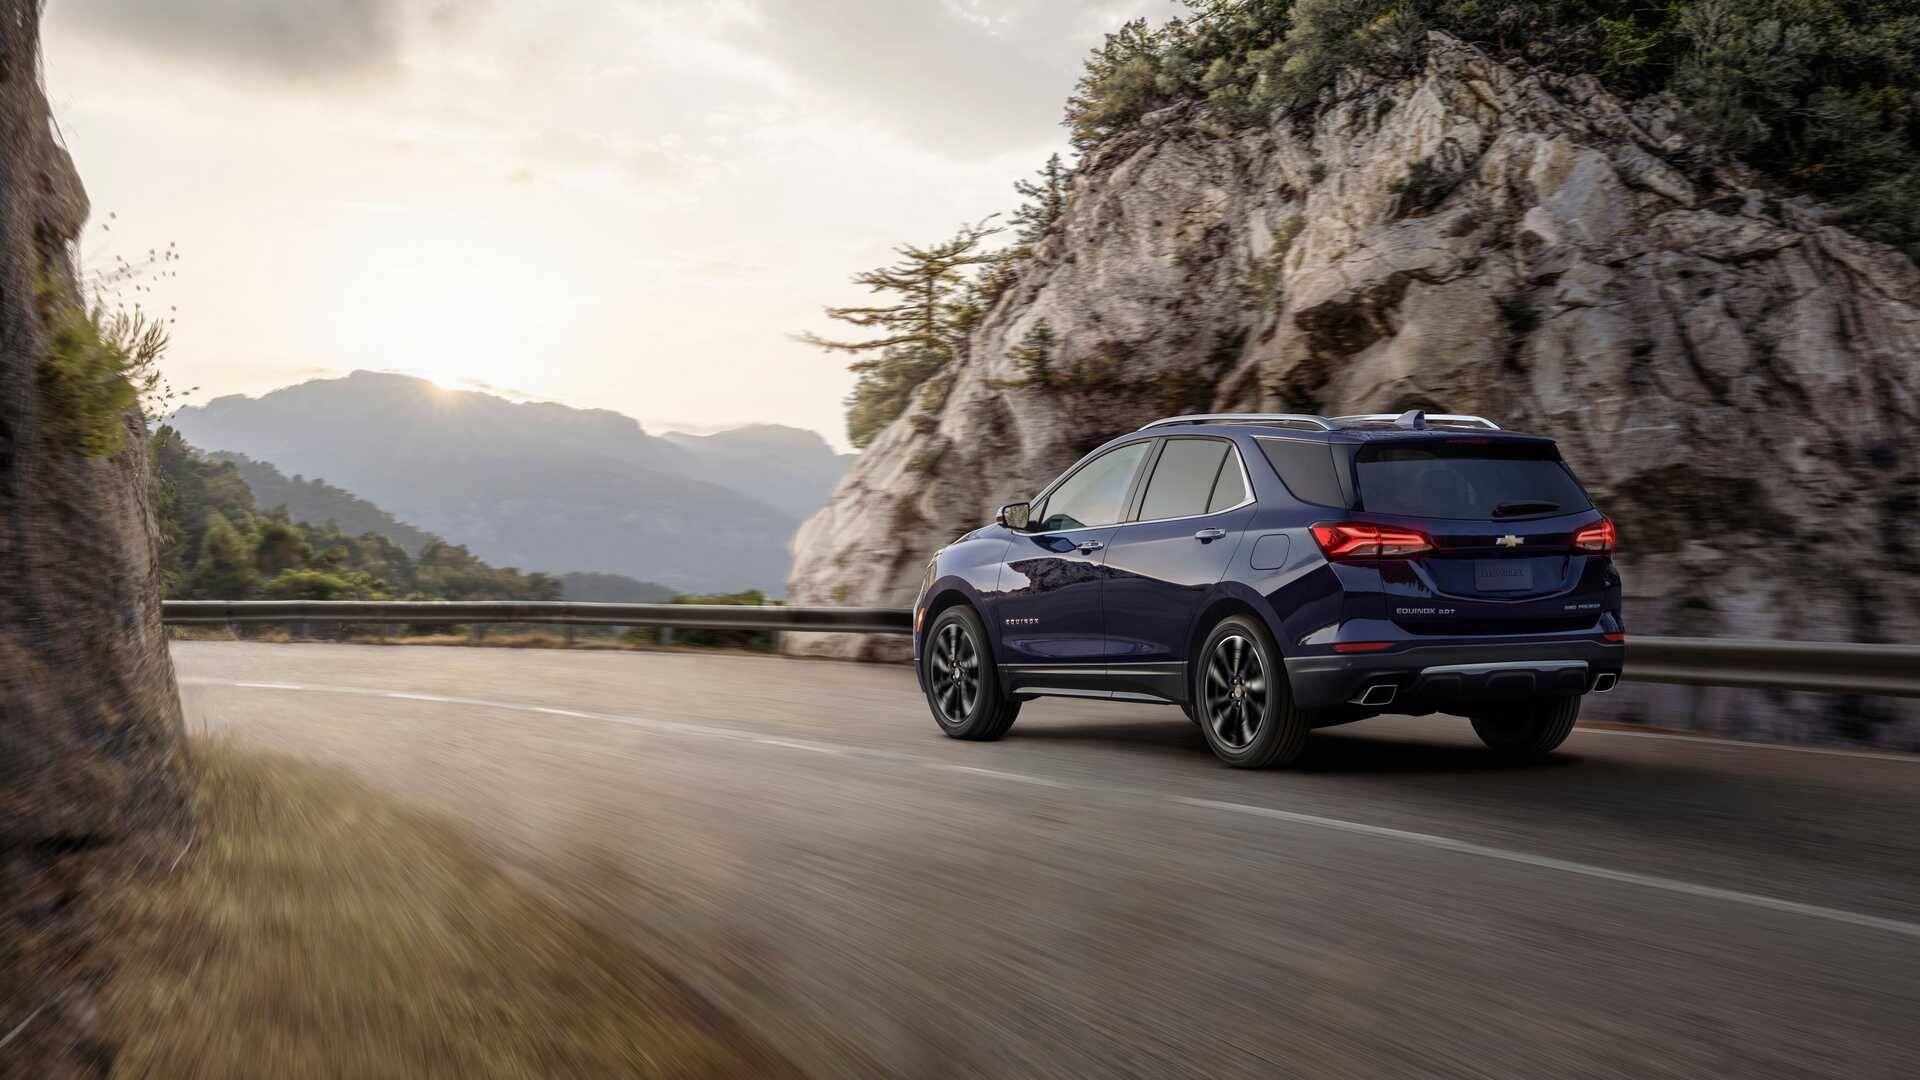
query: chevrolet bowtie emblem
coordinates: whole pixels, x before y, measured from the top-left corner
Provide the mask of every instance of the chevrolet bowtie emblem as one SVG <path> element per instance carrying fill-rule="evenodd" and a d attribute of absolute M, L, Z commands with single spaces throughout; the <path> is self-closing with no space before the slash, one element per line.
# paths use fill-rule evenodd
<path fill-rule="evenodd" d="M 1520 546 L 1524 543 L 1524 539 L 1512 534 L 1507 534 L 1497 539 L 1496 544 L 1503 547 L 1512 548 Z"/>

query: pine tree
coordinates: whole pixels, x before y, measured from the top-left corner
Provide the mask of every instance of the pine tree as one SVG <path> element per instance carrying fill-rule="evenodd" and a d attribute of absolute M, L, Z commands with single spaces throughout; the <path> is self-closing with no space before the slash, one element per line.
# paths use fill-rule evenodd
<path fill-rule="evenodd" d="M 276 517 L 265 520 L 257 530 L 254 540 L 254 566 L 263 578 L 274 578 L 285 572 L 305 567 L 312 555 L 311 549 L 301 530 L 285 519 Z"/>
<path fill-rule="evenodd" d="M 927 246 L 906 245 L 896 248 L 898 262 L 856 275 L 852 281 L 893 302 L 861 307 L 825 308 L 828 318 L 881 334 L 869 340 L 830 339 L 808 332 L 799 339 L 826 350 L 856 355 L 849 368 L 860 377 L 847 401 L 849 439 L 861 448 L 907 408 L 919 386 L 951 362 L 956 342 L 978 318 L 981 308 L 967 272 L 999 257 L 980 249 L 985 239 L 1001 231 L 986 220 L 960 229 L 950 240 Z"/>
<path fill-rule="evenodd" d="M 1180 25 L 1178 19 L 1156 31 L 1146 18 L 1135 18 L 1110 35 L 1085 60 L 1083 73 L 1068 101 L 1066 123 L 1072 132 L 1071 141 L 1076 150 L 1089 151 L 1110 135 L 1137 120 L 1141 114 L 1168 103 L 1162 66 L 1168 38 L 1177 35 Z"/>
<path fill-rule="evenodd" d="M 1014 350 L 1013 356 L 1020 365 L 1029 385 L 1045 387 L 1051 383 L 1051 362 L 1057 339 L 1046 320 L 1040 320 L 1023 338 L 1019 347 Z"/>
<path fill-rule="evenodd" d="M 1054 153 L 1037 173 L 1035 180 L 1016 181 L 1014 188 L 1026 201 L 1012 214 L 1011 223 L 1017 229 L 1018 243 L 1028 249 L 1042 241 L 1051 226 L 1064 215 L 1067 198 L 1067 186 L 1072 174 L 1065 165 L 1060 154 Z"/>
<path fill-rule="evenodd" d="M 192 591 L 197 598 L 231 600 L 246 600 L 258 585 L 258 577 L 253 564 L 253 554 L 246 539 L 223 514 L 210 514 L 193 578 Z"/>

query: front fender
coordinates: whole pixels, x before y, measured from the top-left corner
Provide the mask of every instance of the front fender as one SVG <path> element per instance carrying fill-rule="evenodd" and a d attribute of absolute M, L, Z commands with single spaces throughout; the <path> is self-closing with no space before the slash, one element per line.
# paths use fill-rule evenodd
<path fill-rule="evenodd" d="M 990 529 L 986 536 L 974 535 L 936 553 L 930 575 L 930 582 L 916 600 L 913 651 L 917 673 L 925 628 L 921 613 L 933 604 L 955 595 L 974 608 L 981 618 L 996 663 L 1001 650 L 998 622 L 993 613 L 993 601 L 1010 539 L 1003 535 L 995 536 Z"/>

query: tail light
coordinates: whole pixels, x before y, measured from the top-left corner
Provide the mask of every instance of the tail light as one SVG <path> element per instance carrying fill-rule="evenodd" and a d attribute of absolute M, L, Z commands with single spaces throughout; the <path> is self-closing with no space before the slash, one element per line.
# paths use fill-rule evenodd
<path fill-rule="evenodd" d="M 1432 550 L 1433 546 L 1428 537 L 1421 532 L 1362 523 L 1322 523 L 1311 526 L 1311 533 L 1328 559 L 1343 560 L 1404 556 Z"/>
<path fill-rule="evenodd" d="M 1611 519 L 1604 516 L 1599 522 L 1585 527 L 1576 532 L 1573 538 L 1573 546 L 1580 551 L 1598 554 L 1612 554 L 1616 549 L 1616 532 L 1614 524 Z"/>

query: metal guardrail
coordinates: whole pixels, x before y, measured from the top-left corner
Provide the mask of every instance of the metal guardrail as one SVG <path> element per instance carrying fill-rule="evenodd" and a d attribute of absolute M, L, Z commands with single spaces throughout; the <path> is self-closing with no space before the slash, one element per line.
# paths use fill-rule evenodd
<path fill-rule="evenodd" d="M 165 601 L 162 618 L 170 625 L 293 623 L 448 625 L 525 623 L 585 626 L 648 626 L 699 629 L 723 629 L 904 634 L 911 632 L 911 614 L 894 610 L 765 606 L 464 601 L 424 602 L 326 601 Z"/>
<path fill-rule="evenodd" d="M 1920 646 L 1671 637 L 1629 637 L 1624 678 L 1644 682 L 1873 695 L 1920 697 Z"/>
<path fill-rule="evenodd" d="M 911 632 L 911 612 L 883 609 L 548 602 L 166 601 L 163 619 L 173 625 L 296 623 L 446 625 L 537 624 L 900 634 Z M 1637 637 L 1629 640 L 1624 678 L 1640 682 L 1920 697 L 1920 646 L 1693 638 Z"/>

